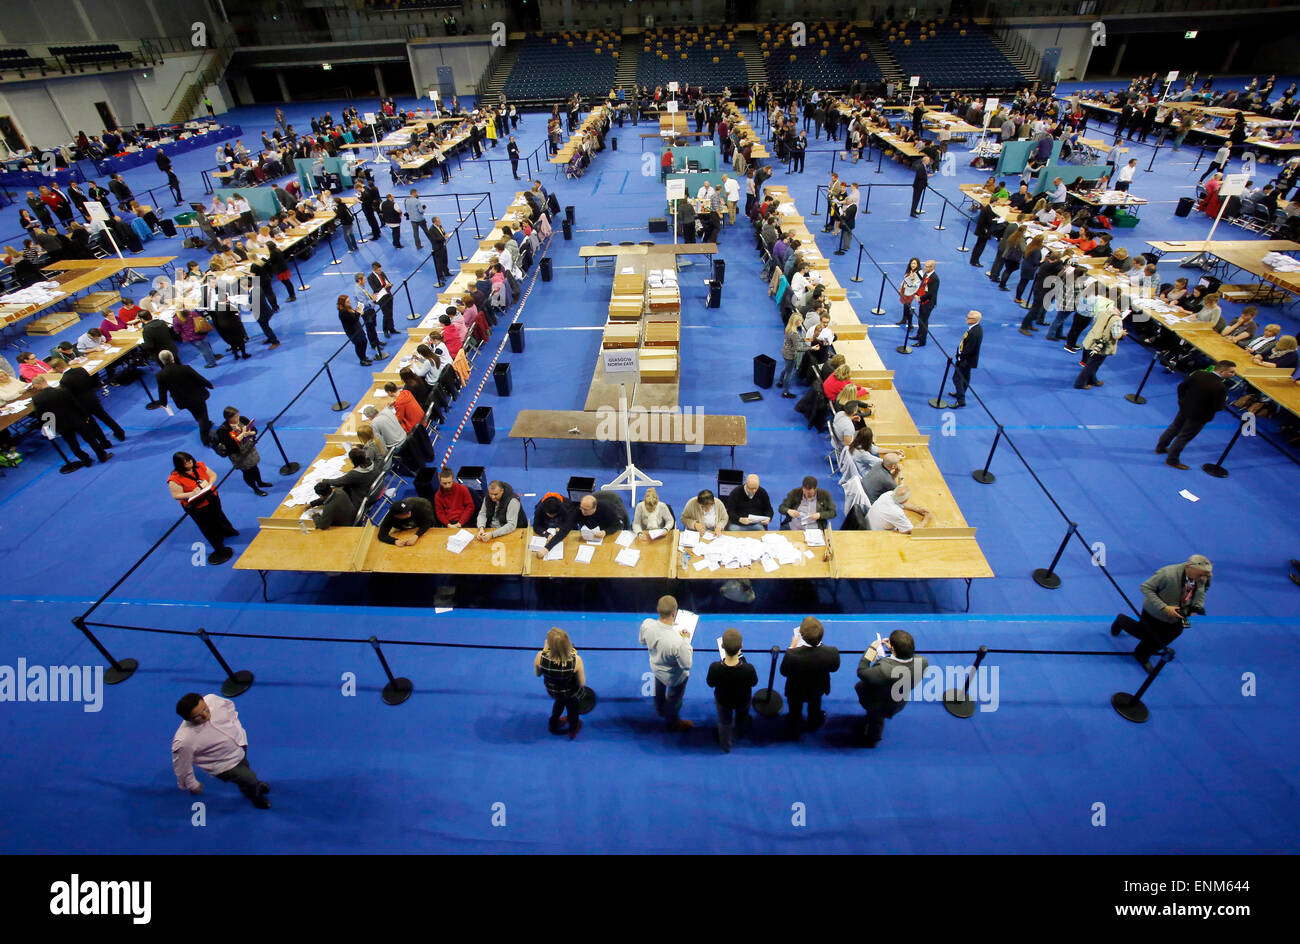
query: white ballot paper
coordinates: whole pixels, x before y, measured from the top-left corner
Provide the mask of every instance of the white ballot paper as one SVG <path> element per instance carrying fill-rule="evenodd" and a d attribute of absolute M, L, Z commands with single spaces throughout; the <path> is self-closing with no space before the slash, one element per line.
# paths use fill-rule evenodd
<path fill-rule="evenodd" d="M 649 540 L 653 541 L 663 536 L 667 533 L 665 529 L 652 529 L 647 532 Z"/>
<path fill-rule="evenodd" d="M 535 535 L 530 538 L 528 546 L 530 551 L 544 550 L 547 539 L 539 535 Z"/>
<path fill-rule="evenodd" d="M 700 542 L 700 537 L 698 532 L 691 530 L 682 530 L 680 540 L 680 546 L 685 549 L 690 548 L 694 548 L 698 546 Z"/>
<path fill-rule="evenodd" d="M 564 558 L 564 542 L 559 542 L 550 549 L 546 554 L 543 559 L 547 561 L 562 561 Z"/>
<path fill-rule="evenodd" d="M 1182 489 L 1179 493 L 1181 497 L 1183 497 L 1191 502 L 1195 502 L 1199 501 L 1199 497 L 1195 495 L 1186 489 Z"/>
<path fill-rule="evenodd" d="M 635 566 L 639 559 L 641 551 L 629 548 L 626 548 L 618 552 L 615 558 L 615 562 L 621 565 L 631 567 Z"/>
<path fill-rule="evenodd" d="M 595 546 L 590 544 L 584 544 L 577 548 L 575 559 L 577 563 L 588 564 L 592 561 L 594 554 Z"/>
<path fill-rule="evenodd" d="M 597 531 L 583 526 L 580 530 L 580 534 L 583 541 L 595 544 L 601 544 L 603 541 L 603 537 L 597 537 Z"/>
<path fill-rule="evenodd" d="M 699 616 L 695 613 L 687 610 L 679 609 L 673 625 L 675 629 L 686 632 L 689 639 L 693 639 L 694 634 L 698 625 Z"/>
<path fill-rule="evenodd" d="M 454 553 L 459 554 L 474 541 L 474 534 L 467 529 L 462 529 L 447 538 L 447 549 Z"/>
<path fill-rule="evenodd" d="M 723 641 L 721 636 L 716 638 L 719 653 L 721 658 L 726 659 L 726 654 L 725 650 L 723 646 Z"/>
<path fill-rule="evenodd" d="M 621 547 L 630 547 L 633 543 L 635 536 L 630 530 L 621 530 L 618 535 L 615 543 Z"/>
<path fill-rule="evenodd" d="M 820 528 L 813 527 L 804 530 L 804 537 L 805 543 L 808 547 L 825 546 L 825 538 L 823 533 Z"/>

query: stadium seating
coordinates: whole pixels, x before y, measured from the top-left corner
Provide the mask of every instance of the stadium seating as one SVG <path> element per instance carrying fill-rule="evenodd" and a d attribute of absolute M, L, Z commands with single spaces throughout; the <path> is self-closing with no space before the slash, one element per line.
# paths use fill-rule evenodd
<path fill-rule="evenodd" d="M 587 97 L 603 98 L 613 86 L 617 69 L 620 37 L 614 30 L 596 30 L 584 32 L 568 31 L 531 34 L 524 42 L 503 89 L 509 100 L 519 102 L 564 100 L 576 91 Z"/>
<path fill-rule="evenodd" d="M 637 64 L 637 84 L 654 87 L 677 81 L 701 87 L 707 91 L 721 91 L 725 86 L 735 90 L 744 86 L 749 79 L 740 45 L 730 27 L 717 27 L 695 27 L 646 30 L 642 35 L 641 49 Z"/>
<path fill-rule="evenodd" d="M 832 23 L 811 24 L 807 26 L 804 46 L 791 46 L 791 28 L 784 24 L 775 24 L 762 30 L 759 39 L 770 82 L 778 87 L 788 81 L 799 82 L 814 88 L 846 88 L 855 80 L 871 86 L 883 80 L 881 70 L 871 55 L 864 40 L 866 33 L 849 24 Z"/>
<path fill-rule="evenodd" d="M 971 21 L 936 21 L 887 23 L 879 29 L 905 76 L 919 75 L 924 83 L 936 88 L 1012 88 L 1024 82 L 1023 76 L 994 44 L 990 36 Z"/>
<path fill-rule="evenodd" d="M 50 46 L 49 51 L 52 56 L 61 57 L 68 65 L 79 65 L 124 62 L 130 62 L 134 55 L 130 52 L 121 50 L 117 44 L 87 44 L 71 46 Z"/>
<path fill-rule="evenodd" d="M 27 49 L 6 49 L 0 51 L 0 71 L 7 71 L 11 70 L 20 71 L 30 69 L 42 69 L 44 63 L 42 59 L 29 56 Z"/>

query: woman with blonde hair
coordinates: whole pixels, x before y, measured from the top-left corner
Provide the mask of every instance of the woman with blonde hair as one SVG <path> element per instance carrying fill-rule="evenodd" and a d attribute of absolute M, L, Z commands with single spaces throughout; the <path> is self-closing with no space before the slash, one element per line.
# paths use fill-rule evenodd
<path fill-rule="evenodd" d="M 380 445 L 376 440 L 372 426 L 368 423 L 358 423 L 356 430 L 356 435 L 359 445 L 365 450 L 368 462 L 372 464 L 382 461 L 383 453 Z"/>
<path fill-rule="evenodd" d="M 534 661 L 535 676 L 542 676 L 547 693 L 553 698 L 553 707 L 547 726 L 552 734 L 562 734 L 565 730 L 560 721 L 561 714 L 567 713 L 567 732 L 572 741 L 582 728 L 582 722 L 579 716 L 579 697 L 585 687 L 585 670 L 581 656 L 577 653 L 567 633 L 559 628 L 552 628 L 547 634 L 545 646 L 537 654 Z"/>
<path fill-rule="evenodd" d="M 803 317 L 797 313 L 792 313 L 787 321 L 784 334 L 782 353 L 784 367 L 777 386 L 782 389 L 782 398 L 795 398 L 795 394 L 790 391 L 790 385 L 797 372 L 798 367 L 803 355 L 811 348 L 803 335 Z"/>
<path fill-rule="evenodd" d="M 648 488 L 644 494 L 643 500 L 637 504 L 633 517 L 632 530 L 637 540 L 644 541 L 650 540 L 649 532 L 654 530 L 671 531 L 676 529 L 672 513 L 668 506 L 660 501 L 657 492 L 654 488 Z"/>

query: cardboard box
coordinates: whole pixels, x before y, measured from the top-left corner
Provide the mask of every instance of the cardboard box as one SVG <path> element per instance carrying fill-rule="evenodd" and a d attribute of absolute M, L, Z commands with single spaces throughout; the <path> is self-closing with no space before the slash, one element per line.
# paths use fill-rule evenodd
<path fill-rule="evenodd" d="M 74 312 L 64 311 L 49 313 L 32 321 L 26 326 L 26 335 L 54 335 L 66 328 L 79 322 L 81 317 Z"/>
<path fill-rule="evenodd" d="M 107 310 L 119 304 L 121 300 L 120 292 L 112 291 L 90 293 L 75 301 L 72 305 L 72 310 L 81 313 L 99 313 Z"/>
<path fill-rule="evenodd" d="M 646 324 L 644 339 L 644 344 L 648 347 L 656 348 L 661 347 L 675 350 L 679 348 L 680 328 L 679 322 L 673 321 L 651 321 Z"/>
<path fill-rule="evenodd" d="M 644 299 L 640 296 L 616 296 L 611 299 L 609 311 L 609 319 L 620 321 L 640 321 L 644 306 Z"/>
<path fill-rule="evenodd" d="M 627 322 L 609 321 L 605 326 L 602 344 L 603 348 L 634 348 L 639 345 L 640 337 L 640 322 Z"/>
<path fill-rule="evenodd" d="M 660 383 L 676 381 L 678 376 L 678 360 L 675 351 L 669 349 L 647 348 L 642 348 L 640 359 L 640 373 L 642 382 L 652 383 L 656 382 Z"/>

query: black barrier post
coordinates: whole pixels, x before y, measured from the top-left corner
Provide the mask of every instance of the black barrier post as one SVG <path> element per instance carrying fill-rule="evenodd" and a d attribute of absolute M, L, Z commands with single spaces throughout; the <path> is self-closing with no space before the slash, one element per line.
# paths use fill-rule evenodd
<path fill-rule="evenodd" d="M 870 184 L 866 184 L 867 194 L 864 202 L 864 206 L 861 212 L 870 214 L 869 205 L 871 193 L 874 185 Z"/>
<path fill-rule="evenodd" d="M 488 164 L 489 174 L 489 180 L 490 184 L 495 183 L 494 179 L 492 167 L 491 165 L 495 162 L 494 159 L 489 159 L 486 163 Z"/>
<path fill-rule="evenodd" d="M 1147 172 L 1151 171 L 1154 164 L 1155 157 L 1159 150 L 1161 145 L 1158 143 L 1155 147 L 1152 152 L 1151 159 L 1148 166 Z"/>
<path fill-rule="evenodd" d="M 779 715 L 783 706 L 782 696 L 774 688 L 774 681 L 778 660 L 781 651 L 778 646 L 773 645 L 770 650 L 772 658 L 767 687 L 754 693 L 751 704 L 756 713 L 767 718 L 772 718 Z"/>
<path fill-rule="evenodd" d="M 140 375 L 136 378 L 148 396 L 148 402 L 145 408 L 151 410 L 162 408 L 163 404 L 159 401 L 149 389 L 144 379 L 144 372 L 142 368 Z"/>
<path fill-rule="evenodd" d="M 850 278 L 850 281 L 855 282 L 862 282 L 863 280 L 860 274 L 863 252 L 863 247 L 861 243 L 859 243 L 859 252 L 854 276 Z"/>
<path fill-rule="evenodd" d="M 495 213 L 492 200 L 492 196 L 490 192 L 487 192 L 486 195 L 489 206 L 489 215 L 490 219 L 495 218 Z"/>
<path fill-rule="evenodd" d="M 950 371 L 953 366 L 952 358 L 948 356 L 945 360 L 945 368 L 938 395 L 928 401 L 930 406 L 937 409 L 945 409 L 952 405 L 944 400 L 944 390 Z"/>
<path fill-rule="evenodd" d="M 903 343 L 900 346 L 896 347 L 896 351 L 901 354 L 908 355 L 912 354 L 912 349 L 908 344 L 911 335 L 912 325 L 909 319 L 905 324 L 905 334 Z"/>
<path fill-rule="evenodd" d="M 1057 589 L 1061 584 L 1061 580 L 1054 570 L 1062 556 L 1070 539 L 1077 531 L 1077 523 L 1068 521 L 1069 527 L 1049 567 L 1045 569 L 1040 568 L 1033 571 L 1032 576 L 1035 582 L 1041 587 L 1048 589 Z"/>
<path fill-rule="evenodd" d="M 1134 404 L 1138 405 L 1142 405 L 1147 402 L 1146 398 L 1140 395 L 1158 359 L 1158 354 L 1153 356 L 1143 377 L 1136 392 L 1125 395 L 1125 399 Z"/>
<path fill-rule="evenodd" d="M 886 310 L 883 307 L 883 293 L 886 283 L 886 276 L 882 271 L 882 276 L 880 290 L 876 307 L 870 310 L 872 314 L 879 315 L 884 315 Z"/>
<path fill-rule="evenodd" d="M 117 684 L 130 678 L 139 665 L 136 659 L 130 658 L 119 660 L 115 659 L 87 627 L 84 617 L 79 616 L 72 620 L 74 624 L 109 663 L 109 668 L 104 672 L 103 681 L 110 685 Z"/>
<path fill-rule="evenodd" d="M 482 236 L 477 219 L 477 205 L 471 210 L 475 231 L 475 238 L 481 240 Z"/>
<path fill-rule="evenodd" d="M 944 199 L 939 222 L 934 228 L 936 230 L 944 230 L 947 228 L 943 224 L 944 217 L 946 212 L 946 208 L 948 201 Z"/>
<path fill-rule="evenodd" d="M 326 238 L 331 254 L 332 262 L 327 264 L 329 266 L 333 266 L 341 264 L 337 258 L 333 248 L 332 239 L 333 232 L 332 230 L 327 233 Z"/>
<path fill-rule="evenodd" d="M 254 681 L 254 676 L 252 672 L 245 670 L 236 671 L 232 669 L 213 644 L 208 633 L 202 628 L 198 628 L 197 634 L 207 647 L 227 676 L 221 687 L 221 692 L 224 697 L 229 698 L 237 697 L 247 691 Z"/>
<path fill-rule="evenodd" d="M 1166 647 L 1159 654 L 1160 660 L 1146 678 L 1137 692 L 1130 695 L 1122 692 L 1114 694 L 1111 699 L 1112 708 L 1123 717 L 1135 723 L 1145 723 L 1149 717 L 1149 711 L 1141 699 L 1165 665 L 1174 658 L 1175 651 Z"/>
<path fill-rule="evenodd" d="M 977 651 L 977 656 L 966 678 L 962 690 L 951 689 L 943 693 L 943 703 L 946 710 L 954 717 L 965 719 L 972 717 L 975 711 L 975 702 L 969 698 L 969 690 L 972 679 L 976 677 L 978 670 L 988 651 L 987 646 L 981 645 Z"/>
<path fill-rule="evenodd" d="M 1199 162 L 1203 159 L 1205 152 L 1206 145 L 1203 143 L 1201 146 L 1200 152 L 1196 161 L 1194 165 L 1193 170 L 1199 169 Z"/>
<path fill-rule="evenodd" d="M 457 222 L 464 222 L 465 218 L 462 211 L 459 200 L 459 194 L 453 194 L 456 204 L 458 217 L 457 218 Z"/>
<path fill-rule="evenodd" d="M 289 475 L 299 470 L 300 464 L 289 460 L 274 428 L 274 421 L 267 423 L 266 431 L 270 433 L 277 448 L 281 455 L 283 460 L 283 464 L 279 471 L 281 475 Z"/>
<path fill-rule="evenodd" d="M 967 226 L 963 235 L 962 244 L 957 249 L 958 252 L 967 252 L 970 248 L 966 245 L 972 220 L 969 216 L 967 219 Z"/>
<path fill-rule="evenodd" d="M 884 148 L 882 147 L 879 152 L 878 161 L 878 165 L 875 173 L 879 174 L 883 173 L 881 165 L 883 161 Z"/>
<path fill-rule="evenodd" d="M 989 469 L 995 451 L 1003 434 L 1004 427 L 999 423 L 997 427 L 997 431 L 995 438 L 991 447 L 983 469 L 972 472 L 973 478 L 982 484 L 991 484 L 996 481 L 996 477 Z"/>
<path fill-rule="evenodd" d="M 301 291 L 305 291 L 310 289 L 310 284 L 305 283 L 302 278 L 296 257 L 293 259 L 294 269 L 298 276 L 298 283 L 299 281 L 298 290 Z"/>
<path fill-rule="evenodd" d="M 369 640 L 388 678 L 388 682 L 383 689 L 382 696 L 384 702 L 389 705 L 399 705 L 406 701 L 410 696 L 413 690 L 413 685 L 409 679 L 394 677 L 376 637 L 372 636 Z"/>
<path fill-rule="evenodd" d="M 348 409 L 351 403 L 347 401 L 343 401 L 337 390 L 328 361 L 325 364 L 325 370 L 335 397 L 335 402 L 331 408 L 334 412 L 341 412 Z"/>
<path fill-rule="evenodd" d="M 83 467 L 81 460 L 70 460 L 59 444 L 57 438 L 50 438 L 50 442 L 54 446 L 60 457 L 62 464 L 59 470 L 61 474 L 69 474 Z"/>
<path fill-rule="evenodd" d="M 457 226 L 453 231 L 456 238 L 458 249 L 458 261 L 465 261 L 468 257 L 464 256 L 459 232 L 460 226 Z"/>
<path fill-rule="evenodd" d="M 1223 463 L 1248 423 L 1253 425 L 1255 421 L 1254 414 L 1247 412 L 1242 414 L 1240 423 L 1218 460 L 1214 463 L 1207 463 L 1202 465 L 1202 470 L 1213 477 L 1220 478 L 1226 478 L 1229 474 L 1228 470 L 1223 467 Z"/>
<path fill-rule="evenodd" d="M 835 171 L 835 163 L 838 156 L 839 151 L 837 150 L 833 151 L 832 162 L 830 170 L 833 172 Z"/>
<path fill-rule="evenodd" d="M 409 278 L 403 282 L 403 288 L 407 298 L 408 305 L 411 309 L 411 312 L 408 317 L 408 320 L 418 320 L 421 316 L 415 312 L 409 289 Z"/>

